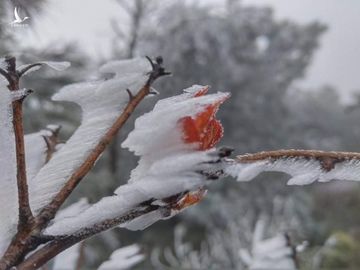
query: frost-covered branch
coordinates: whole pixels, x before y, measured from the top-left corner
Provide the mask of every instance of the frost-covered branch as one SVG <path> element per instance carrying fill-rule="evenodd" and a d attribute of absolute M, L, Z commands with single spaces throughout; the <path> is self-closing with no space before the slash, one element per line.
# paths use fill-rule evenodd
<path fill-rule="evenodd" d="M 41 236 L 31 234 L 35 220 L 30 206 L 28 174 L 31 177 L 33 173 L 36 173 L 47 161 L 45 150 L 50 155 L 53 149 L 46 148 L 48 142 L 54 142 L 56 136 L 54 131 L 43 132 L 41 135 L 27 136 L 30 141 L 34 139 L 38 143 L 39 151 L 27 148 L 31 144 L 26 145 L 26 141 L 23 128 L 23 119 L 22 104 L 25 97 L 32 92 L 26 89 L 22 90 L 19 89 L 20 79 L 19 72 L 16 66 L 16 58 L 9 56 L 3 60 L 6 71 L 6 75 L 2 72 L 8 83 L 7 87 L 11 91 L 6 91 L 3 80 L 1 83 L 1 107 L 2 118 L 1 125 L 2 133 L 1 139 L 4 140 L 0 145 L 1 153 L 2 151 L 1 166 L 3 175 L 2 186 L 2 205 L 1 216 L 3 220 L 0 229 L 0 254 L 4 256 L 0 259 L 0 269 L 6 269 L 15 262 L 22 258 L 24 250 L 31 249 L 34 243 L 41 244 L 43 241 Z M 3 255 L 3 253 L 11 238 L 11 243 Z M 31 158 L 34 153 L 36 158 L 33 163 Z M 29 151 L 30 156 L 25 156 L 25 151 Z M 13 201 L 19 202 L 16 208 Z M 12 121 L 12 128 L 7 122 Z M 13 185 L 16 177 L 16 187 Z M 40 149 L 45 149 L 43 154 Z M 31 164 L 27 166 L 29 160 Z M 18 216 L 14 215 L 18 211 Z M 45 155 L 45 159 L 41 160 Z"/>
<path fill-rule="evenodd" d="M 360 165 L 360 154 L 351 152 L 329 152 L 310 150 L 280 150 L 274 151 L 262 152 L 238 156 L 233 165 L 226 169 L 227 173 L 235 177 L 240 181 L 248 181 L 254 178 L 263 171 L 275 171 L 287 173 L 293 177 L 288 182 L 289 185 L 303 185 L 313 183 L 314 181 L 325 182 L 332 180 L 354 180 L 359 181 Z"/>
<path fill-rule="evenodd" d="M 31 180 L 34 184 L 30 186 L 30 208 L 36 216 L 34 226 L 26 226 L 26 231 L 16 236 L 0 261 L 0 269 L 5 269 L 19 263 L 27 253 L 35 249 L 37 244 L 29 241 L 35 238 L 37 239 L 42 236 L 42 232 L 55 215 L 65 200 L 84 176 L 88 173 L 109 143 L 130 116 L 136 107 L 151 92 L 151 85 L 158 77 L 169 74 L 162 66 L 162 60 L 159 56 L 154 62 L 148 58 L 112 62 L 105 65 L 101 68 L 101 72 L 108 73 L 116 73 L 113 78 L 90 83 L 75 84 L 64 88 L 54 96 L 54 100 L 64 100 L 78 103 L 83 108 L 83 119 L 82 124 L 69 140 L 61 148 L 50 160 L 54 147 L 51 137 L 45 138 L 48 150 L 46 159 L 47 163 L 41 168 Z M 41 65 L 30 65 L 23 68 L 15 75 L 24 74 Z M 42 62 L 55 69 L 63 69 L 65 63 Z"/>
<path fill-rule="evenodd" d="M 24 230 L 26 226 L 31 226 L 34 220 L 34 218 L 30 207 L 28 187 L 26 171 L 25 144 L 24 138 L 23 119 L 23 110 L 22 106 L 23 102 L 23 98 L 15 99 L 12 103 L 12 108 L 13 126 L 15 138 L 16 153 L 17 175 L 18 201 L 19 205 L 19 212 L 18 231 Z M 4 60 L 7 64 L 7 72 L 8 76 L 6 78 L 9 83 L 8 87 L 10 91 L 14 92 L 19 90 L 19 80 L 20 78 L 16 69 L 16 58 L 12 57 L 8 57 Z"/>
<path fill-rule="evenodd" d="M 52 218 L 53 219 L 56 213 L 67 198 L 87 173 L 91 170 L 95 163 L 117 133 L 125 123 L 138 105 L 150 92 L 152 83 L 159 77 L 170 74 L 162 68 L 162 59 L 158 58 L 155 64 L 150 58 L 148 58 L 150 62 L 152 70 L 150 70 L 143 85 L 141 85 L 141 79 L 136 77 L 133 79 L 140 80 L 141 89 L 136 89 L 136 85 L 135 87 L 136 95 L 133 96 L 132 91 L 129 100 L 119 117 L 116 118 L 107 131 L 99 140 L 84 160 L 71 175 L 59 192 L 54 196 L 49 204 L 44 207 L 37 218 L 38 225 L 40 228 L 44 228 Z M 103 71 L 109 71 L 114 72 L 114 68 L 118 69 L 116 62 L 114 66 L 104 66 Z M 114 84 L 103 85 L 105 86 L 114 88 L 121 87 Z M 115 83 L 120 83 L 119 79 L 123 79 L 124 75 L 120 73 L 118 81 L 115 80 Z M 137 86 L 139 82 L 135 81 Z M 113 97 L 109 96 L 108 98 L 112 99 Z M 131 91 L 127 88 L 128 93 Z M 117 71 L 122 73 L 122 70 Z M 103 122 L 107 122 L 104 119 Z"/>
<path fill-rule="evenodd" d="M 153 206 L 149 206 L 144 208 L 140 210 L 131 211 L 125 215 L 111 220 L 107 220 L 94 226 L 91 228 L 81 231 L 77 234 L 73 235 L 60 237 L 35 252 L 18 265 L 17 268 L 19 270 L 33 270 L 37 269 L 61 252 L 87 238 L 104 231 L 109 229 L 119 224 L 127 222 L 152 211 L 156 210 L 157 207 Z"/>
<path fill-rule="evenodd" d="M 126 185 L 120 186 L 115 192 L 114 196 L 106 197 L 93 205 L 68 218 L 55 218 L 54 222 L 43 233 L 55 239 L 28 258 L 19 267 L 39 266 L 63 250 L 83 240 L 96 234 L 120 225 L 131 230 L 141 230 L 159 220 L 169 218 L 186 208 L 199 202 L 206 194 L 204 187 L 207 183 L 224 175 L 222 168 L 227 162 L 227 156 L 231 153 L 230 149 L 224 148 L 218 149 L 212 148 L 220 139 L 222 132 L 222 128 L 218 120 L 214 118 L 216 112 L 221 103 L 229 96 L 225 93 L 219 93 L 206 96 L 208 87 L 196 86 L 188 89 L 183 95 L 158 102 L 153 111 L 137 119 L 135 124 L 136 128 L 129 136 L 124 145 L 142 156 L 138 167 L 132 173 L 131 181 Z M 154 121 L 162 116 L 162 128 L 151 126 Z M 154 147 L 162 151 L 153 151 Z"/>

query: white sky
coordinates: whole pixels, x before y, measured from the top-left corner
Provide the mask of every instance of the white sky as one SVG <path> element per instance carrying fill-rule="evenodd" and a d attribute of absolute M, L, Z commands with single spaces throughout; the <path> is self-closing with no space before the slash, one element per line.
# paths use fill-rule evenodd
<path fill-rule="evenodd" d="M 358 30 L 360 23 L 360 0 L 354 0 L 243 0 L 244 4 L 269 5 L 274 8 L 276 17 L 280 19 L 287 18 L 303 23 L 317 20 L 328 25 L 329 29 L 322 39 L 322 47 L 318 52 L 307 74 L 307 78 L 301 84 L 307 87 L 317 87 L 324 84 L 331 84 L 346 94 L 351 90 L 360 89 L 360 75 L 358 69 L 360 58 L 360 34 Z M 110 46 L 108 36 L 112 34 L 109 19 L 121 16 L 121 11 L 112 0 L 49 0 L 49 4 L 42 18 L 32 18 L 36 23 L 36 33 L 31 33 L 26 37 L 30 44 L 36 43 L 42 45 L 57 41 L 76 41 L 88 52 L 92 55 L 98 54 L 103 56 L 107 54 Z M 218 3 L 223 0 L 201 0 L 206 3 L 212 2 Z"/>

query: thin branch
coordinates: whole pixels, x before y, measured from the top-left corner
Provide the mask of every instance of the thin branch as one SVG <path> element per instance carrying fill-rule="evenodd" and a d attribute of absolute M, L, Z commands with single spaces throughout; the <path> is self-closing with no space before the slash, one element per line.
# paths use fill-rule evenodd
<path fill-rule="evenodd" d="M 328 172 L 335 168 L 335 164 L 350 160 L 360 160 L 360 153 L 352 152 L 338 152 L 332 151 L 330 152 L 314 150 L 296 150 L 292 149 L 290 150 L 281 150 L 258 152 L 259 153 L 240 155 L 242 156 L 237 156 L 237 162 L 242 163 L 251 163 L 263 160 L 271 160 L 273 161 L 281 159 L 286 159 L 293 158 L 297 159 L 300 158 L 309 160 L 312 159 L 318 161 L 321 167 L 324 171 Z"/>
<path fill-rule="evenodd" d="M 287 158 L 294 157 L 292 158 L 300 157 L 318 159 L 324 159 L 329 158 L 341 160 L 352 159 L 360 159 L 360 153 L 354 152 L 338 152 L 334 151 L 326 152 L 328 151 L 308 150 L 299 150 L 292 149 L 288 150 L 284 150 L 266 151 L 256 153 L 237 156 L 238 160 L 244 163 L 258 161 L 268 159 L 272 159 Z"/>
<path fill-rule="evenodd" d="M 19 207 L 19 212 L 18 233 L 33 223 L 34 218 L 30 208 L 28 189 L 26 172 L 25 153 L 24 133 L 23 124 L 23 110 L 22 106 L 23 102 L 23 99 L 16 100 L 12 102 L 13 115 L 13 126 L 15 137 L 16 148 L 17 176 L 18 197 Z M 10 91 L 15 91 L 19 90 L 19 77 L 16 70 L 16 57 L 8 57 L 4 60 L 8 63 L 8 70 L 7 74 L 10 80 L 8 87 Z"/>

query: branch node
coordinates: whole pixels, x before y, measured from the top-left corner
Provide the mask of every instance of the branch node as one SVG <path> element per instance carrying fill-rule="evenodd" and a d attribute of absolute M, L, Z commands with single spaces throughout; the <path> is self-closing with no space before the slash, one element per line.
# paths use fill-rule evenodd
<path fill-rule="evenodd" d="M 150 85 L 158 78 L 163 76 L 170 75 L 171 75 L 171 72 L 166 71 L 164 67 L 163 66 L 163 58 L 160 56 L 156 57 L 154 62 L 150 57 L 146 56 L 147 59 L 150 63 L 152 67 L 152 71 L 150 72 L 150 76 L 148 81 L 147 84 Z"/>

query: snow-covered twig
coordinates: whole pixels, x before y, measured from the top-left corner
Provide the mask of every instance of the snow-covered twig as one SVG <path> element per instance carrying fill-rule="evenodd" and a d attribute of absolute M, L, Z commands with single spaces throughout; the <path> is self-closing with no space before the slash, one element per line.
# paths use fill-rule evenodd
<path fill-rule="evenodd" d="M 34 219 L 30 206 L 26 170 L 25 147 L 24 135 L 23 122 L 23 109 L 22 107 L 23 101 L 22 97 L 21 99 L 17 99 L 12 102 L 13 126 L 15 138 L 16 146 L 17 181 L 18 194 L 19 212 L 18 231 L 20 232 L 28 226 L 32 226 Z M 7 78 L 9 83 L 8 87 L 10 91 L 14 92 L 19 90 L 19 77 L 16 68 L 16 59 L 13 57 L 8 57 L 4 59 L 7 63 L 7 72 L 8 76 Z"/>
<path fill-rule="evenodd" d="M 235 177 L 240 181 L 250 181 L 263 171 L 277 171 L 286 173 L 291 175 L 292 177 L 288 182 L 289 185 L 304 185 L 313 183 L 314 181 L 325 182 L 332 180 L 352 180 L 359 181 L 360 167 L 360 153 L 344 152 L 329 152 L 310 150 L 278 150 L 244 155 L 238 156 L 233 165 L 227 168 L 227 173 Z"/>

